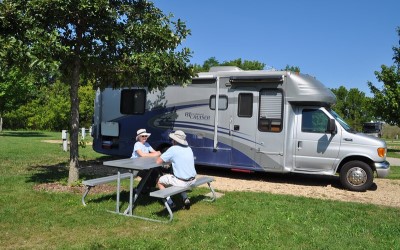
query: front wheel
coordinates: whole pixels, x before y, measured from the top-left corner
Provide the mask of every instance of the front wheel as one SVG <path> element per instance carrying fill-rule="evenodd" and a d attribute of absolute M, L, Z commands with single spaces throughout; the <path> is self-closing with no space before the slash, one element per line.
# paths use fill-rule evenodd
<path fill-rule="evenodd" d="M 343 186 L 347 189 L 351 191 L 363 192 L 370 188 L 373 183 L 373 172 L 370 166 L 364 162 L 360 161 L 350 161 L 345 164 L 342 168 L 340 172 L 340 181 Z"/>

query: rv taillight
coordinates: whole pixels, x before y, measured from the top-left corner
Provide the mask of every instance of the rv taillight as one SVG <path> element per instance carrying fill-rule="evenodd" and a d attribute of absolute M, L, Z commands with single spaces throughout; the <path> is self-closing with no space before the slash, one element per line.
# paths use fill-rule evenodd
<path fill-rule="evenodd" d="M 386 148 L 378 148 L 377 150 L 378 156 L 383 158 L 386 154 Z"/>

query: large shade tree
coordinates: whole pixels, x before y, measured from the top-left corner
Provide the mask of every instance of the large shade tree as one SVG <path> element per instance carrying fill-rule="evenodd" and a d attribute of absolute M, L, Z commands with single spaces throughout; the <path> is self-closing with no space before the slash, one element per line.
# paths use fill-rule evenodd
<path fill-rule="evenodd" d="M 394 45 L 393 49 L 394 53 L 393 60 L 395 64 L 391 66 L 381 65 L 381 71 L 375 71 L 375 74 L 378 81 L 383 83 L 382 89 L 377 87 L 371 82 L 368 82 L 369 87 L 374 96 L 372 108 L 374 109 L 376 116 L 380 118 L 391 125 L 395 125 L 400 126 L 400 47 L 395 47 Z M 397 30 L 399 38 L 400 40 L 400 28 L 399 26 Z M 399 39 L 399 44 L 400 46 L 400 41 Z"/>
<path fill-rule="evenodd" d="M 163 88 L 169 83 L 183 83 L 193 75 L 193 69 L 187 66 L 192 52 L 187 48 L 180 47 L 181 43 L 190 33 L 185 24 L 179 20 L 174 21 L 172 15 L 166 15 L 152 3 L 144 0 L 48 0 L 44 1 L 36 0 L 1 0 L 0 5 L 0 59 L 6 62 L 1 69 L 5 71 L 13 67 L 18 67 L 28 72 L 58 72 L 61 80 L 70 86 L 71 111 L 70 116 L 70 136 L 71 142 L 68 184 L 72 184 L 79 179 L 78 143 L 79 121 L 79 105 L 78 90 L 80 85 L 89 80 L 95 81 L 96 87 L 103 87 L 107 86 L 120 87 L 137 85 L 146 86 L 150 89 Z M 50 73 L 48 79 L 58 76 Z"/>

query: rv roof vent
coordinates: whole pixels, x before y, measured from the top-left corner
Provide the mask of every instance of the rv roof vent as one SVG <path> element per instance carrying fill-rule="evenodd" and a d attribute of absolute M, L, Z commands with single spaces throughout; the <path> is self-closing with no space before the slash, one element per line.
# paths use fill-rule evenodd
<path fill-rule="evenodd" d="M 209 71 L 209 72 L 213 72 L 230 71 L 235 71 L 233 72 L 244 71 L 238 67 L 234 66 L 214 66 L 216 67 L 211 67 Z"/>

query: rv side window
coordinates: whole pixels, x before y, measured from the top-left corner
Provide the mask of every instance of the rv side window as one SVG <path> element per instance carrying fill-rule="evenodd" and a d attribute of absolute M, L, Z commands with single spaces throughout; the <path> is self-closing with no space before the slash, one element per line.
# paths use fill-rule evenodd
<path fill-rule="evenodd" d="M 146 91 L 143 89 L 126 89 L 121 91 L 120 113 L 123 114 L 143 114 L 145 111 Z"/>
<path fill-rule="evenodd" d="M 264 89 L 260 91 L 260 105 L 258 127 L 259 130 L 265 132 L 280 132 L 282 129 L 282 124 L 283 96 L 281 91 L 276 89 Z"/>
<path fill-rule="evenodd" d="M 220 95 L 219 97 L 219 101 L 218 110 L 226 110 L 228 107 L 228 97 L 225 95 Z M 216 104 L 215 106 L 216 100 L 216 95 L 211 95 L 210 99 L 209 106 L 211 110 L 215 110 Z"/>
<path fill-rule="evenodd" d="M 323 111 L 316 109 L 304 109 L 302 112 L 302 132 L 319 133 L 326 133 L 327 129 L 329 125 L 329 118 Z"/>
<path fill-rule="evenodd" d="M 253 111 L 253 94 L 251 93 L 240 93 L 238 97 L 238 117 L 252 117 Z"/>

